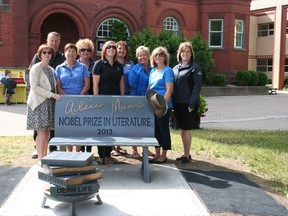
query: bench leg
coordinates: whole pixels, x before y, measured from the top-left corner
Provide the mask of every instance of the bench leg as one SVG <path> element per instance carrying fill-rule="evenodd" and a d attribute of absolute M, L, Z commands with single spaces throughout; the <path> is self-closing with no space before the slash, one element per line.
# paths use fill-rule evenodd
<path fill-rule="evenodd" d="M 148 150 L 148 146 L 143 146 L 143 158 L 142 165 L 143 179 L 145 183 L 150 183 L 149 165 Z"/>
<path fill-rule="evenodd" d="M 45 198 L 44 196 L 41 206 L 43 208 L 47 208 L 46 204 L 45 206 L 47 200 L 46 196 Z"/>
<path fill-rule="evenodd" d="M 101 205 L 102 203 L 102 201 L 99 194 L 96 195 L 97 200 L 99 200 L 94 204 Z"/>
<path fill-rule="evenodd" d="M 76 216 L 76 211 L 75 202 L 71 202 L 70 204 L 69 202 L 69 215 L 74 216 Z"/>

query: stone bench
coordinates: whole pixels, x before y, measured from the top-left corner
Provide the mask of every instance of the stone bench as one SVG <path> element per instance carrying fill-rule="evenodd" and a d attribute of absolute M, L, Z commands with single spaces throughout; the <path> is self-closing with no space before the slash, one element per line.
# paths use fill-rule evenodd
<path fill-rule="evenodd" d="M 157 140 L 154 136 L 154 129 L 155 125 L 154 116 L 144 96 L 118 96 L 66 95 L 62 95 L 60 101 L 56 101 L 55 118 L 55 136 L 49 141 L 49 145 L 60 146 L 60 150 L 65 150 L 67 145 L 76 146 L 136 146 L 143 147 L 142 170 L 144 183 L 150 182 L 148 148 L 150 146 L 159 146 Z"/>

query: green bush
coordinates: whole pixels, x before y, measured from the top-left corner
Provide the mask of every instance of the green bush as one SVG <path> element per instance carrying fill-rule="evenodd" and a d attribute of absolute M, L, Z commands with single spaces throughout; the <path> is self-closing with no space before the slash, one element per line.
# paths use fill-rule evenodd
<path fill-rule="evenodd" d="M 212 76 L 212 85 L 215 86 L 225 86 L 226 84 L 226 80 L 225 75 L 221 74 L 216 74 Z"/>
<path fill-rule="evenodd" d="M 169 52 L 170 56 L 170 67 L 174 67 L 177 63 L 176 56 L 179 44 L 186 41 L 190 41 L 192 43 L 195 55 L 195 61 L 200 67 L 202 71 L 203 75 L 203 83 L 206 84 L 210 78 L 213 70 L 215 66 L 215 61 L 212 56 L 212 52 L 209 48 L 207 42 L 201 37 L 200 33 L 195 34 L 191 39 L 185 38 L 183 33 L 177 36 L 169 31 L 163 30 L 157 34 L 153 34 L 152 30 L 150 28 L 146 28 L 139 32 L 135 32 L 130 39 L 130 47 L 131 53 L 130 55 L 131 59 L 134 63 L 138 61 L 135 55 L 136 50 L 141 44 L 149 48 L 152 53 L 153 48 L 154 49 L 159 46 L 163 46 L 167 48 Z"/>
<path fill-rule="evenodd" d="M 259 81 L 258 73 L 255 71 L 248 71 L 251 75 L 249 83 L 249 86 L 257 86 Z"/>
<path fill-rule="evenodd" d="M 284 80 L 284 85 L 287 86 L 288 84 L 288 77 L 285 77 Z"/>
<path fill-rule="evenodd" d="M 200 95 L 200 105 L 198 111 L 199 114 L 204 114 L 207 110 L 207 104 L 208 106 L 207 102 L 204 97 Z"/>
<path fill-rule="evenodd" d="M 251 73 L 248 71 L 244 71 L 244 70 L 242 71 L 238 71 L 236 74 L 236 85 L 239 86 L 248 86 L 250 82 L 251 78 Z"/>
<path fill-rule="evenodd" d="M 268 80 L 267 75 L 265 72 L 257 71 L 258 77 L 259 79 L 258 86 L 266 86 Z"/>

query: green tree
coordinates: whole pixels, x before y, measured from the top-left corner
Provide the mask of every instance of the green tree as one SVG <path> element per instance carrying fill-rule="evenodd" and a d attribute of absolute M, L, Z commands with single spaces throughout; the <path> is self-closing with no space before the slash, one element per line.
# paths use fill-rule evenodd
<path fill-rule="evenodd" d="M 212 52 L 211 49 L 209 49 L 207 42 L 204 40 L 202 38 L 200 33 L 198 33 L 192 37 L 189 41 L 192 43 L 195 55 L 195 61 L 200 67 L 202 71 L 203 75 L 203 82 L 206 84 L 211 84 L 212 80 L 212 72 L 215 66 L 215 61 L 212 56 Z"/>
<path fill-rule="evenodd" d="M 137 62 L 136 53 L 136 49 L 140 46 L 144 46 L 148 47 L 151 52 L 158 43 L 158 39 L 156 35 L 153 34 L 151 28 L 146 28 L 142 30 L 142 31 L 134 33 L 132 37 L 130 39 L 130 47 L 131 53 L 130 57 L 132 61 Z"/>
<path fill-rule="evenodd" d="M 112 25 L 111 28 L 111 36 L 110 40 L 113 40 L 117 42 L 118 41 L 127 41 L 128 43 L 129 39 L 127 32 L 127 28 L 126 24 L 120 21 L 115 20 Z"/>
<path fill-rule="evenodd" d="M 162 31 L 157 34 L 153 34 L 151 28 L 146 28 L 141 31 L 136 33 L 132 36 L 130 40 L 131 60 L 137 63 L 137 59 L 135 54 L 137 47 L 143 45 L 149 48 L 151 52 L 155 48 L 159 46 L 163 46 L 167 48 L 169 52 L 170 56 L 170 66 L 173 67 L 178 63 L 176 58 L 178 47 L 181 42 L 188 41 L 192 43 L 195 55 L 195 62 L 201 67 L 203 74 L 203 82 L 209 85 L 209 79 L 211 82 L 212 72 L 216 63 L 212 57 L 212 52 L 209 48 L 207 44 L 202 38 L 200 34 L 198 33 L 190 39 L 185 38 L 182 32 L 178 37 L 171 32 L 163 29 Z"/>

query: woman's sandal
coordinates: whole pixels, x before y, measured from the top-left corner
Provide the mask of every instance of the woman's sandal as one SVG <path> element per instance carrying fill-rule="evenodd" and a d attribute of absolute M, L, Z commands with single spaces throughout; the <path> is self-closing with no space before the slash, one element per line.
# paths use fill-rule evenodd
<path fill-rule="evenodd" d="M 141 157 L 138 152 L 133 152 L 131 156 L 133 158 L 138 159 L 136 158 L 141 158 Z"/>
<path fill-rule="evenodd" d="M 111 152 L 111 156 L 120 156 L 122 154 L 120 153 L 116 150 L 112 150 Z"/>
<path fill-rule="evenodd" d="M 117 151 L 115 152 L 119 152 L 117 153 L 125 155 L 127 154 L 127 151 L 123 149 L 119 148 L 115 150 Z"/>

